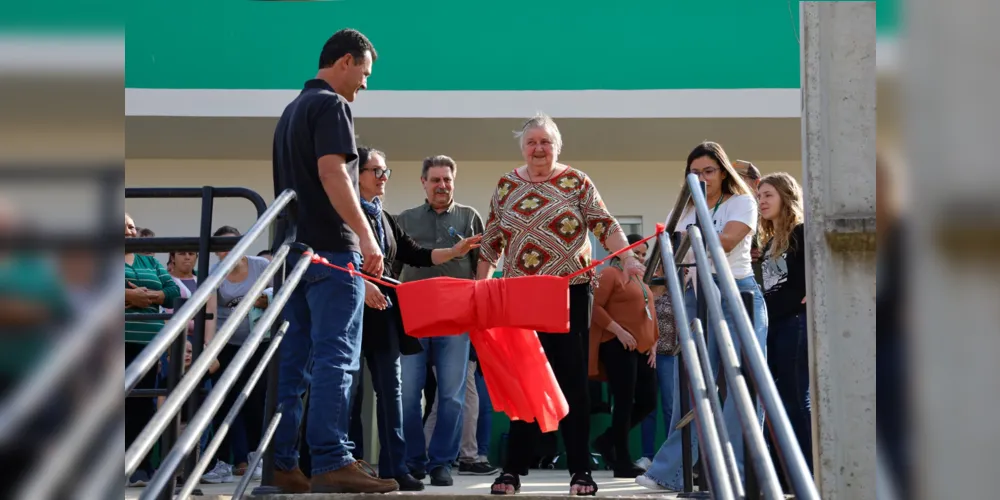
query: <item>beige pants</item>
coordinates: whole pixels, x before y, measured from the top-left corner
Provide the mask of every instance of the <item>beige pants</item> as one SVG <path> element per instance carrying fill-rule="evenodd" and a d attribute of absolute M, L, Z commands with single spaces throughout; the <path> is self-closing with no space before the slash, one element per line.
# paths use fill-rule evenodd
<path fill-rule="evenodd" d="M 486 457 L 478 457 L 478 449 L 477 434 L 479 410 L 479 400 L 475 380 L 475 373 L 478 364 L 474 361 L 469 361 L 467 370 L 465 399 L 463 409 L 462 435 L 460 447 L 459 460 L 469 462 L 486 461 Z M 430 443 L 436 421 L 437 405 L 437 395 L 424 427 L 426 443 Z"/>

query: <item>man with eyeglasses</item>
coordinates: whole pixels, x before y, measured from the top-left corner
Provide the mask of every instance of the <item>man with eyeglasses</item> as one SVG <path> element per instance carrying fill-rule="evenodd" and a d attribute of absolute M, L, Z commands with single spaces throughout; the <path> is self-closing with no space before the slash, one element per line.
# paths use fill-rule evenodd
<path fill-rule="evenodd" d="M 407 447 L 407 463 L 413 476 L 420 480 L 429 473 L 432 486 L 452 486 L 451 470 L 453 462 L 459 454 L 470 353 L 470 340 L 466 332 L 462 335 L 420 339 L 424 352 L 405 356 L 402 360 L 402 381 L 404 435 Z M 423 160 L 421 179 L 426 195 L 425 204 L 401 212 L 397 219 L 400 227 L 421 246 L 427 248 L 450 248 L 460 239 L 482 234 L 484 230 L 483 221 L 476 209 L 454 202 L 454 192 L 457 163 L 449 156 L 437 155 Z M 401 281 L 406 282 L 442 276 L 474 280 L 479 256 L 478 249 L 461 258 L 428 268 L 402 267 Z M 422 395 L 426 380 L 428 361 L 432 364 L 437 383 L 436 419 L 427 421 L 433 429 L 428 440 L 424 433 L 421 406 Z M 427 405 L 436 403 L 428 400 Z"/>

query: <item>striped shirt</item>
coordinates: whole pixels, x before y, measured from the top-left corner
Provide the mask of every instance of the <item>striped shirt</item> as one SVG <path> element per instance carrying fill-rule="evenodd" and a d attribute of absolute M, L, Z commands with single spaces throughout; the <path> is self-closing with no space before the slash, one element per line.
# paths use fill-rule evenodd
<path fill-rule="evenodd" d="M 151 291 L 164 291 L 164 299 L 163 304 L 168 307 L 173 305 L 175 299 L 180 296 L 180 290 L 163 265 L 154 257 L 136 254 L 132 265 L 125 263 L 125 271 L 126 289 L 129 282 L 140 288 L 144 287 Z M 128 321 L 126 313 L 125 329 L 125 342 L 147 343 L 164 327 L 164 321 L 160 320 L 142 321 Z M 160 313 L 160 304 L 152 304 L 145 308 L 128 307 L 124 310 L 127 313 Z"/>

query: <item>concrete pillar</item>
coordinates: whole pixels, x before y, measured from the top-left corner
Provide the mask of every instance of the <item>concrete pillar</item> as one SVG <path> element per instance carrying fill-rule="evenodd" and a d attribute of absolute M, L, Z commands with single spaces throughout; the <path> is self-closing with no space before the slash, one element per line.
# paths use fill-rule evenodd
<path fill-rule="evenodd" d="M 901 46 L 901 74 L 904 93 L 901 114 L 905 150 L 906 206 L 912 234 L 908 241 L 906 270 L 910 300 L 907 317 L 910 329 L 904 332 L 910 344 L 911 422 L 914 499 L 1000 498 L 1000 432 L 998 395 L 1000 384 L 1000 337 L 998 333 L 1000 297 L 1000 198 L 997 194 L 1000 176 L 997 160 L 1000 155 L 1000 101 L 996 97 L 1000 73 L 998 61 L 1000 3 L 987 0 L 948 2 L 921 0 L 906 3 L 906 35 Z"/>
<path fill-rule="evenodd" d="M 876 316 L 874 307 L 876 263 L 875 244 L 876 71 L 875 2 L 801 2 L 803 169 L 806 221 L 807 255 L 806 259 L 813 419 L 813 452 L 816 483 L 822 498 L 862 500 L 875 498 Z"/>

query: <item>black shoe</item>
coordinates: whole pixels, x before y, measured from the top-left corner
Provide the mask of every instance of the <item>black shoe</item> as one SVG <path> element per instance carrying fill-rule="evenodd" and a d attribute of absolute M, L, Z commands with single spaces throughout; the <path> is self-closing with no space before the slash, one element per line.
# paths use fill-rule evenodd
<path fill-rule="evenodd" d="M 421 468 L 416 468 L 410 467 L 410 475 L 414 478 L 418 480 L 422 480 L 427 476 L 425 469 Z"/>
<path fill-rule="evenodd" d="M 440 486 L 438 487 L 452 486 L 454 482 L 450 472 L 445 466 L 438 466 L 432 470 L 430 474 L 432 486 Z"/>
<path fill-rule="evenodd" d="M 493 466 L 488 462 L 462 462 L 459 466 L 459 475 L 469 475 L 490 476 L 496 474 L 500 469 L 494 466 Z"/>
<path fill-rule="evenodd" d="M 403 474 L 405 475 L 398 476 L 394 478 L 399 485 L 400 491 L 421 491 L 425 489 L 425 486 L 423 482 L 417 479 L 412 474 Z"/>

